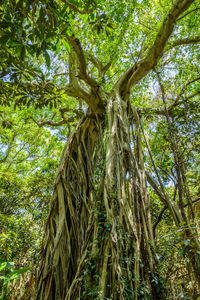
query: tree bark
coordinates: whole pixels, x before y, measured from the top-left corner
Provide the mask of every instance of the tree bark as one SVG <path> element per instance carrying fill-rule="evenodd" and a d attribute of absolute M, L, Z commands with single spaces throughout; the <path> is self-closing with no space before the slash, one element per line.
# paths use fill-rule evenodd
<path fill-rule="evenodd" d="M 159 267 L 156 259 L 150 212 L 150 198 L 147 190 L 140 133 L 137 122 L 131 117 L 129 104 L 123 100 L 116 89 L 108 102 L 106 114 L 106 129 L 103 135 L 102 127 L 103 121 L 92 115 L 83 118 L 65 147 L 58 174 L 46 226 L 41 265 L 37 281 L 36 300 L 46 299 L 50 300 L 105 299 L 132 299 L 137 300 L 150 297 L 154 299 L 163 299 L 164 288 L 159 275 Z M 97 157 L 97 161 L 95 165 L 95 157 Z M 100 144 L 97 140 L 98 135 Z"/>
<path fill-rule="evenodd" d="M 151 296 L 154 299 L 163 299 L 163 293 L 165 289 L 162 285 L 157 261 L 156 260 L 150 213 L 150 200 L 146 184 L 146 178 L 144 166 L 140 132 L 137 122 L 131 118 L 129 103 L 124 101 L 116 90 L 109 102 L 107 110 L 108 122 L 108 133 L 106 147 L 106 161 L 104 187 L 104 201 L 107 217 L 107 221 L 110 225 L 109 237 L 107 241 L 110 254 L 107 266 L 107 275 L 102 286 L 102 292 L 103 296 L 113 299 L 146 299 Z M 108 286 L 112 287 L 109 292 Z"/>
<path fill-rule="evenodd" d="M 46 225 L 41 264 L 37 280 L 36 299 L 47 299 L 51 300 L 68 299 L 79 299 L 80 291 L 80 286 L 73 289 L 80 274 L 87 253 L 88 243 L 90 241 L 94 226 L 92 207 L 93 204 L 90 192 L 93 186 L 93 161 L 92 157 L 98 130 L 98 119 L 92 114 L 85 117 L 81 120 L 72 136 L 67 143 L 63 153 L 55 185 L 53 196 L 50 205 L 50 210 Z"/>

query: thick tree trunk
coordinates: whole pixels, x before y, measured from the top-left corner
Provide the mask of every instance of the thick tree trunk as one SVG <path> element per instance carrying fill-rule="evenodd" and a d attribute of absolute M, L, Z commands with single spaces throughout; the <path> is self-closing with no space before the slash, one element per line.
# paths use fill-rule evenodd
<path fill-rule="evenodd" d="M 118 93 L 114 93 L 107 106 L 107 126 L 103 137 L 101 128 L 103 121 L 99 121 L 93 116 L 85 117 L 79 124 L 64 150 L 52 200 L 49 215 L 46 226 L 41 265 L 37 282 L 36 300 L 46 299 L 50 300 L 105 299 L 163 299 L 163 287 L 159 275 L 159 271 L 156 260 L 150 214 L 150 203 L 146 182 L 139 128 L 132 118 L 127 103 L 121 99 Z M 98 159 L 94 166 L 95 155 Z M 98 135 L 100 143 L 96 140 Z"/>

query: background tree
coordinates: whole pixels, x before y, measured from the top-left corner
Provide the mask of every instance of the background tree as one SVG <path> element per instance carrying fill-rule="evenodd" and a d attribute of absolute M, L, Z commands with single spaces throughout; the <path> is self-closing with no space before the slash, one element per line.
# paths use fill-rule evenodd
<path fill-rule="evenodd" d="M 181 254 L 190 262 L 192 269 L 184 265 L 181 275 L 186 269 L 191 275 L 190 282 L 197 282 L 192 291 L 194 298 L 199 293 L 200 261 L 200 246 L 197 236 L 198 230 L 194 204 L 198 203 L 198 188 L 191 190 L 191 183 L 196 180 L 198 164 L 198 141 L 195 137 L 198 130 L 198 104 L 194 105 L 199 93 L 198 45 L 199 41 L 198 1 L 160 1 L 123 2 L 109 1 L 91 3 L 87 1 L 64 1 L 4 1 L 1 6 L 2 30 L 1 44 L 2 62 L 1 103 L 21 108 L 29 106 L 34 115 L 26 117 L 40 126 L 58 126 L 68 123 L 67 134 L 71 132 L 76 121 L 81 118 L 64 148 L 45 229 L 42 258 L 36 288 L 36 299 L 163 299 L 166 295 L 173 296 L 178 292 L 185 292 L 180 279 L 180 288 L 176 290 L 171 273 L 170 256 L 163 266 L 162 244 L 158 246 L 157 242 L 163 234 L 163 227 L 159 224 L 166 210 L 165 223 L 173 222 L 179 236 L 173 234 L 174 241 L 179 240 Z M 11 154 L 15 137 L 11 135 L 2 159 L 6 161 Z M 189 140 L 185 134 L 189 129 L 191 136 Z M 155 229 L 160 225 L 160 231 Z"/>

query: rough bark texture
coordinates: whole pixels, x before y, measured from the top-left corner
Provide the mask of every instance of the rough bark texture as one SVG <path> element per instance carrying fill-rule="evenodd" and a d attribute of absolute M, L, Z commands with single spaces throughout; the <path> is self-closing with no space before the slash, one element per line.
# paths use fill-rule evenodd
<path fill-rule="evenodd" d="M 80 296 L 77 294 L 72 298 L 70 295 L 72 291 L 78 275 L 86 256 L 86 251 L 93 228 L 93 219 L 92 221 L 90 190 L 93 185 L 93 167 L 92 156 L 97 133 L 97 121 L 95 117 L 91 115 L 88 117 L 84 117 L 78 125 L 75 131 L 65 147 L 58 174 L 55 185 L 55 187 L 45 231 L 45 236 L 44 240 L 41 266 L 38 277 L 36 299 L 71 299 L 75 299 Z"/>
<path fill-rule="evenodd" d="M 163 299 L 163 292 L 158 272 L 155 267 L 154 242 L 153 238 L 150 214 L 150 201 L 146 185 L 146 177 L 144 167 L 143 157 L 140 132 L 137 122 L 130 117 L 131 113 L 127 103 L 123 101 L 117 92 L 110 100 L 108 104 L 108 134 L 106 148 L 106 168 L 104 186 L 104 201 L 107 217 L 107 221 L 110 225 L 109 237 L 107 242 L 110 254 L 106 270 L 106 275 L 102 284 L 102 295 L 113 299 L 146 299 L 151 296 L 154 299 Z M 159 284 L 160 290 L 158 289 Z"/>
<path fill-rule="evenodd" d="M 69 141 L 64 151 L 56 182 L 49 215 L 46 226 L 41 265 L 38 277 L 36 299 L 75 299 L 143 299 L 151 296 L 155 299 L 162 299 L 162 288 L 156 263 L 150 213 L 150 200 L 146 185 L 146 177 L 144 168 L 140 132 L 138 125 L 133 118 L 128 117 L 130 112 L 127 103 L 116 93 L 109 100 L 107 110 L 107 124 L 105 138 L 101 140 L 102 144 L 97 143 L 95 148 L 96 136 L 102 134 L 101 125 L 94 116 L 84 118 L 80 123 Z M 94 167 L 94 157 L 97 157 L 97 162 Z"/>

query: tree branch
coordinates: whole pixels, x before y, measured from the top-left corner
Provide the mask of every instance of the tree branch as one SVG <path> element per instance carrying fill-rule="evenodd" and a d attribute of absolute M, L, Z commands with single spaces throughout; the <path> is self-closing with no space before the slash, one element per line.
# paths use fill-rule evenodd
<path fill-rule="evenodd" d="M 181 104 L 186 100 L 188 100 L 200 94 L 200 90 L 199 90 L 192 94 L 186 97 L 184 97 L 184 101 L 180 101 L 185 91 L 189 85 L 199 80 L 200 80 L 200 76 L 199 76 L 187 82 L 183 87 L 180 92 L 177 96 L 174 103 L 167 107 L 167 108 L 169 115 L 172 113 L 173 108 L 174 108 L 180 104 Z M 161 109 L 148 107 L 143 107 L 145 108 L 136 108 L 137 111 L 139 115 L 147 114 L 154 115 L 161 115 L 166 116 L 166 111 L 165 109 Z"/>
<path fill-rule="evenodd" d="M 156 115 L 164 115 L 166 114 L 165 110 L 156 108 L 147 107 L 145 108 L 136 108 L 137 111 L 139 115 L 145 114 Z"/>
<path fill-rule="evenodd" d="M 157 115 L 166 116 L 166 112 L 165 109 L 151 108 L 152 107 L 137 108 L 136 106 L 136 109 L 139 115 L 147 115 L 145 114 L 153 115 Z M 185 96 L 183 101 L 179 101 L 182 94 L 181 94 L 180 98 L 178 95 L 174 103 L 167 107 L 167 109 L 170 116 L 172 113 L 173 108 L 177 107 L 177 106 L 182 104 L 186 101 L 184 100 L 188 100 L 200 94 L 200 90 L 199 90 L 194 93 L 186 97 Z"/>
<path fill-rule="evenodd" d="M 68 87 L 69 91 L 70 90 L 70 86 L 74 94 L 74 95 L 72 96 L 77 97 L 84 99 L 87 104 L 89 105 L 88 101 L 90 98 L 90 90 L 80 82 L 78 73 L 79 73 L 77 58 L 75 55 L 75 53 L 70 52 L 69 59 L 69 77 L 70 83 Z"/>
<path fill-rule="evenodd" d="M 87 53 L 88 55 L 89 60 L 91 61 L 93 65 L 97 68 L 99 75 L 101 78 L 104 75 L 111 65 L 112 64 L 112 60 L 111 60 L 105 65 L 103 65 L 101 61 L 100 61 L 96 58 L 90 53 Z"/>
<path fill-rule="evenodd" d="M 154 239 L 155 237 L 155 231 L 157 226 L 160 222 L 162 219 L 163 213 L 167 210 L 167 206 L 164 206 L 160 212 L 155 223 L 153 225 L 153 229 Z M 194 200 L 192 202 L 193 205 L 200 201 L 200 198 L 198 198 Z M 184 205 L 184 208 L 188 206 L 190 204 L 188 203 Z"/>
<path fill-rule="evenodd" d="M 183 45 L 196 44 L 200 42 L 200 36 L 195 36 L 197 37 L 187 38 L 181 39 L 172 41 L 169 45 L 170 45 L 170 49 L 175 47 Z"/>
<path fill-rule="evenodd" d="M 153 225 L 153 235 L 155 239 L 156 228 L 158 224 L 159 224 L 162 219 L 163 214 L 167 208 L 167 206 L 164 206 L 162 210 L 160 212 L 155 223 Z M 173 200 L 175 202 L 177 190 L 177 185 L 175 185 Z"/>
<path fill-rule="evenodd" d="M 133 67 L 133 66 L 123 75 L 118 84 L 123 88 L 125 87 L 126 92 L 129 93 L 130 89 L 140 80 L 152 69 L 156 66 L 160 58 L 162 57 L 164 49 L 170 36 L 172 33 L 177 20 L 180 15 L 186 10 L 187 10 L 194 1 L 195 0 L 176 0 L 172 6 L 169 12 L 165 18 L 161 26 L 153 44 L 150 48 L 145 58 L 138 63 L 137 68 Z"/>
<path fill-rule="evenodd" d="M 98 85 L 95 79 L 88 75 L 88 71 L 87 68 L 88 68 L 85 57 L 84 52 L 82 48 L 82 46 L 78 38 L 77 38 L 73 35 L 71 36 L 65 37 L 71 46 L 74 50 L 77 56 L 79 64 L 79 72 L 78 77 L 86 82 L 89 86 L 94 87 L 95 87 Z"/>
<path fill-rule="evenodd" d="M 189 81 L 185 84 L 181 90 L 181 91 L 176 98 L 175 102 L 177 102 L 181 97 L 185 91 L 188 86 L 193 83 L 199 80 L 200 80 L 200 76 L 197 77 Z"/>
<path fill-rule="evenodd" d="M 200 9 L 200 8 L 196 8 L 188 12 L 176 20 L 179 21 L 191 13 Z"/>
<path fill-rule="evenodd" d="M 73 35 L 71 36 L 65 37 L 76 54 L 78 63 L 78 66 L 75 66 L 72 62 L 70 69 L 70 79 L 79 89 L 82 93 L 84 92 L 85 94 L 83 98 L 92 110 L 93 112 L 102 114 L 104 112 L 105 108 L 102 99 L 102 95 L 104 99 L 106 93 L 96 80 L 91 76 L 89 75 L 88 71 L 88 67 L 82 47 L 82 46 L 79 40 Z M 81 84 L 81 80 L 79 83 L 78 79 L 82 80 L 83 81 L 89 86 L 91 90 L 89 90 L 86 94 L 85 92 L 82 85 Z M 71 57 L 73 57 L 73 53 L 72 52 Z M 77 78 L 74 78 L 74 74 L 75 76 Z"/>
<path fill-rule="evenodd" d="M 40 119 L 39 121 L 35 120 L 32 116 L 31 119 L 40 127 L 47 125 L 55 127 L 58 127 L 71 122 L 76 121 L 74 120 L 78 117 L 80 117 L 84 114 L 79 110 L 70 110 L 72 109 L 66 108 L 60 108 L 59 111 L 61 115 L 62 118 L 63 119 L 57 122 L 54 122 L 53 119 L 54 118 L 56 114 L 54 114 L 51 120 L 46 120 Z M 74 111 L 72 112 L 76 115 L 68 118 L 65 117 L 64 113 L 70 111 Z"/>
<path fill-rule="evenodd" d="M 65 119 L 58 122 L 55 122 L 51 120 L 47 121 L 39 120 L 41 121 L 36 121 L 35 119 L 31 118 L 36 124 L 40 127 L 47 125 L 54 126 L 52 127 L 57 127 L 72 121 L 74 121 L 74 117 L 70 117 L 69 119 Z"/>
<path fill-rule="evenodd" d="M 167 209 L 167 206 L 164 206 L 160 212 L 155 223 L 153 225 L 153 235 L 155 240 L 156 233 L 155 235 L 156 231 L 156 228 L 158 224 L 159 224 L 162 219 L 162 217 L 164 213 Z"/>
<path fill-rule="evenodd" d="M 198 91 L 192 94 L 187 97 L 184 97 L 184 100 L 175 102 L 175 103 L 168 107 L 169 114 L 171 114 L 172 109 L 179 105 L 183 104 L 185 101 L 190 99 L 200 94 L 200 90 L 198 90 Z"/>
<path fill-rule="evenodd" d="M 168 108 L 169 111 L 173 109 L 175 106 L 179 105 L 180 101 L 179 101 L 182 97 L 185 91 L 189 85 L 199 80 L 200 80 L 200 76 L 197 77 L 187 82 L 182 88 L 180 92 L 176 98 L 174 103 L 169 107 Z M 199 94 L 200 92 L 200 90 L 196 92 L 189 96 L 185 98 L 185 100 L 190 99 Z"/>
<path fill-rule="evenodd" d="M 90 53 L 87 53 L 89 61 L 91 61 L 93 65 L 97 68 L 99 75 L 100 76 L 101 76 L 103 65 L 98 59 L 94 57 L 95 56 Z"/>

